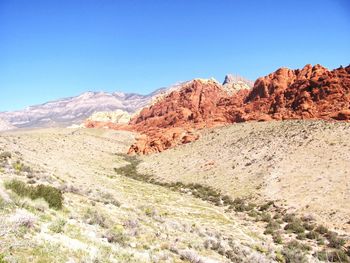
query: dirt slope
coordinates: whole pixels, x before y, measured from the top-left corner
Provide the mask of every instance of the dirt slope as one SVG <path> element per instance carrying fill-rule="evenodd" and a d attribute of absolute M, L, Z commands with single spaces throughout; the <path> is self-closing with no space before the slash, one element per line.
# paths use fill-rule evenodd
<path fill-rule="evenodd" d="M 188 144 L 157 154 L 142 157 L 144 161 L 140 167 L 140 171 L 152 174 L 164 181 L 177 181 L 199 183 L 218 188 L 234 197 L 241 196 L 252 196 L 258 200 L 279 200 L 279 204 L 287 204 L 291 211 L 296 210 L 302 213 L 312 213 L 327 224 L 332 224 L 349 232 L 350 204 L 350 123 L 314 121 L 287 121 L 281 122 L 273 121 L 264 123 L 256 122 L 235 124 L 225 127 L 208 130 L 198 141 Z"/>
<path fill-rule="evenodd" d="M 113 168 L 128 164 L 116 153 L 125 153 L 135 137 L 131 133 L 108 130 L 82 129 L 52 129 L 46 130 L 21 131 L 0 134 L 0 153 L 11 153 L 11 157 L 1 157 L 0 170 L 0 256 L 11 262 L 176 262 L 232 262 L 226 257 L 218 252 L 218 248 L 245 262 L 275 262 L 274 252 L 263 253 L 256 248 L 268 251 L 276 250 L 269 238 L 262 235 L 262 230 L 253 224 L 243 226 L 240 219 L 232 213 L 225 213 L 224 207 L 218 207 L 186 194 L 178 193 L 162 187 L 127 178 L 116 173 Z M 42 199 L 33 200 L 17 196 L 10 190 L 4 188 L 4 183 L 16 179 L 31 185 L 45 184 L 62 189 L 64 198 L 63 209 L 58 211 L 48 207 L 47 203 Z M 215 249 L 209 244 L 218 244 Z M 18 161 L 26 166 L 16 165 Z"/>

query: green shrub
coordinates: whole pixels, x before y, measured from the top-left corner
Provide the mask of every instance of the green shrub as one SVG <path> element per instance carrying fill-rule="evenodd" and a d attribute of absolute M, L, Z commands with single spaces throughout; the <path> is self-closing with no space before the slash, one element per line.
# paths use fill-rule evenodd
<path fill-rule="evenodd" d="M 302 251 L 298 249 L 297 250 L 288 248 L 285 248 L 282 250 L 282 254 L 284 258 L 284 262 L 287 263 L 307 263 L 308 261 L 305 253 Z"/>
<path fill-rule="evenodd" d="M 325 239 L 322 237 L 318 237 L 317 242 L 318 245 L 324 245 L 325 243 Z"/>
<path fill-rule="evenodd" d="M 125 161 L 129 162 L 130 163 L 126 165 L 118 168 L 114 168 L 114 171 L 118 173 L 120 175 L 128 177 L 136 180 L 143 181 L 147 182 L 151 180 L 151 176 L 144 174 L 139 173 L 137 170 L 137 166 L 139 165 L 140 161 L 137 157 L 133 156 L 123 155 L 120 156 L 124 157 Z"/>
<path fill-rule="evenodd" d="M 303 225 L 306 230 L 311 231 L 315 229 L 316 225 L 312 223 L 305 222 Z"/>
<path fill-rule="evenodd" d="M 233 199 L 229 196 L 228 195 L 224 195 L 223 197 L 222 195 L 222 200 L 225 205 L 230 205 L 234 204 L 234 203 Z"/>
<path fill-rule="evenodd" d="M 283 216 L 283 221 L 288 223 L 291 222 L 295 221 L 296 219 L 295 215 L 293 214 L 287 214 Z"/>
<path fill-rule="evenodd" d="M 231 208 L 235 210 L 237 212 L 244 212 L 246 210 L 246 206 L 245 201 L 244 199 L 238 197 L 237 199 L 236 197 L 230 207 Z"/>
<path fill-rule="evenodd" d="M 52 232 L 57 233 L 62 233 L 65 225 L 66 225 L 66 221 L 65 220 L 60 218 L 61 219 L 58 219 L 49 226 L 49 228 Z"/>
<path fill-rule="evenodd" d="M 84 219 L 86 223 L 93 225 L 98 225 L 105 228 L 108 227 L 107 221 L 105 216 L 102 214 L 94 210 L 92 210 L 89 208 L 84 215 Z"/>
<path fill-rule="evenodd" d="M 274 202 L 272 201 L 270 201 L 265 204 L 261 206 L 260 206 L 259 210 L 261 211 L 265 211 L 269 209 L 272 204 L 273 206 Z"/>
<path fill-rule="evenodd" d="M 8 189 L 10 189 L 18 195 L 24 197 L 28 197 L 34 200 L 35 199 L 42 198 L 48 203 L 50 208 L 59 209 L 61 209 L 63 205 L 63 196 L 60 190 L 56 189 L 55 187 L 44 185 L 32 186 L 28 186 L 23 182 L 17 180 L 13 180 L 11 181 L 6 183 L 5 186 Z"/>
<path fill-rule="evenodd" d="M 261 221 L 265 222 L 269 222 L 268 223 L 272 221 L 272 218 L 270 214 L 266 212 L 263 212 L 261 215 Z"/>
<path fill-rule="evenodd" d="M 276 261 L 281 263 L 285 263 L 285 259 L 283 255 L 282 256 L 281 252 L 277 251 L 275 253 L 275 259 Z"/>
<path fill-rule="evenodd" d="M 299 240 L 305 240 L 306 238 L 306 234 L 304 233 L 299 233 L 296 238 Z"/>
<path fill-rule="evenodd" d="M 328 241 L 329 241 L 329 247 L 336 248 L 341 248 L 344 244 L 345 246 L 346 241 L 342 238 L 338 237 L 338 234 L 334 232 L 328 232 L 326 236 Z"/>
<path fill-rule="evenodd" d="M 328 261 L 327 254 L 327 252 L 325 251 L 319 251 L 314 253 L 314 257 L 316 257 L 321 261 Z"/>
<path fill-rule="evenodd" d="M 290 249 L 305 251 L 307 251 L 311 250 L 311 247 L 309 245 L 301 243 L 295 240 L 288 242 L 286 247 Z"/>
<path fill-rule="evenodd" d="M 291 222 L 286 225 L 284 229 L 293 233 L 300 234 L 300 233 L 304 233 L 305 230 L 302 224 L 301 220 L 297 219 L 293 219 L 295 220 Z"/>
<path fill-rule="evenodd" d="M 9 262 L 5 260 L 5 256 L 1 254 L 0 255 L 0 263 L 7 263 Z"/>
<path fill-rule="evenodd" d="M 277 219 L 275 220 L 282 218 L 281 214 L 277 212 L 273 217 L 273 219 Z"/>
<path fill-rule="evenodd" d="M 274 242 L 274 243 L 278 244 L 282 244 L 283 242 L 282 238 L 280 234 L 281 233 L 274 233 L 272 237 Z"/>
<path fill-rule="evenodd" d="M 326 226 L 320 225 L 314 230 L 317 232 L 321 234 L 326 234 L 328 232 L 328 228 L 324 227 Z"/>
<path fill-rule="evenodd" d="M 114 228 L 107 231 L 103 236 L 105 238 L 106 238 L 109 243 L 117 243 L 121 245 L 126 245 L 129 239 L 129 238 L 124 232 L 122 229 L 119 229 L 115 227 Z"/>
<path fill-rule="evenodd" d="M 320 236 L 321 235 L 317 232 L 312 230 L 313 231 L 308 232 L 306 235 L 306 236 L 308 239 L 312 239 L 317 240 Z"/>
<path fill-rule="evenodd" d="M 272 235 L 275 231 L 280 229 L 280 225 L 275 221 L 271 220 L 267 225 L 265 230 L 264 233 L 265 234 L 270 234 Z"/>
<path fill-rule="evenodd" d="M 313 255 L 316 257 L 320 260 L 322 261 L 331 262 L 336 262 L 349 263 L 350 261 L 349 257 L 346 254 L 343 250 L 341 250 L 337 249 L 339 250 L 327 251 L 323 251 L 317 252 Z"/>
<path fill-rule="evenodd" d="M 254 217 L 255 218 L 259 216 L 259 213 L 257 211 L 253 210 L 252 210 L 248 212 L 248 214 L 250 217 Z"/>
<path fill-rule="evenodd" d="M 20 161 L 16 161 L 16 162 L 12 164 L 12 166 L 16 171 L 17 172 L 21 172 L 23 167 L 23 165 Z"/>

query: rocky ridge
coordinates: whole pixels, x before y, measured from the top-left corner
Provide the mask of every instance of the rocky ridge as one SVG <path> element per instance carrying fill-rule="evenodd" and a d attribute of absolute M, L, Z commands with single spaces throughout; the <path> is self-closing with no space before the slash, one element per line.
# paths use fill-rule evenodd
<path fill-rule="evenodd" d="M 185 83 L 181 89 L 172 92 L 155 104 L 143 110 L 131 120 L 129 129 L 139 132 L 141 135 L 135 144 L 131 146 L 129 153 L 145 154 L 159 152 L 179 144 L 191 142 L 199 137 L 199 130 L 203 128 L 218 126 L 237 122 L 301 119 L 350 120 L 350 66 L 344 68 L 342 67 L 331 71 L 319 65 L 307 65 L 302 69 L 293 70 L 285 68 L 281 68 L 267 76 L 258 79 L 251 90 L 243 89 L 231 94 L 224 89 L 222 85 L 213 80 L 195 80 Z"/>
<path fill-rule="evenodd" d="M 197 79 L 186 82 L 163 96 L 148 107 L 144 108 L 130 121 L 129 125 L 116 125 L 108 122 L 88 123 L 85 127 L 102 127 L 134 131 L 140 134 L 135 144 L 130 147 L 129 153 L 146 154 L 160 152 L 177 145 L 190 142 L 199 138 L 200 129 L 247 121 L 261 121 L 299 119 L 316 119 L 350 121 L 350 66 L 339 68 L 331 71 L 320 65 L 307 65 L 303 68 L 294 70 L 286 68 L 281 68 L 270 74 L 256 80 L 252 88 L 248 90 L 248 82 L 238 89 L 236 84 L 241 80 L 233 80 L 228 75 L 222 85 L 213 79 Z"/>
<path fill-rule="evenodd" d="M 148 105 L 152 98 L 165 90 L 165 88 L 161 88 L 147 95 L 143 95 L 131 93 L 113 92 L 115 93 L 101 92 L 86 92 L 78 96 L 61 99 L 38 105 L 32 106 L 22 110 L 9 112 L 0 112 L 0 118 L 19 128 L 57 127 L 65 127 L 74 124 L 79 124 L 96 112 L 114 111 L 119 109 L 127 112 L 132 113 Z"/>

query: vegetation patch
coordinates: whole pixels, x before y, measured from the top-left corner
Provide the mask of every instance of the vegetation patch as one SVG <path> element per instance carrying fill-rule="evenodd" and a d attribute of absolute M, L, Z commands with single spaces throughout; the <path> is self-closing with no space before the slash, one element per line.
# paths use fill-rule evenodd
<path fill-rule="evenodd" d="M 63 196 L 61 191 L 54 187 L 46 185 L 42 185 L 42 184 L 35 186 L 30 186 L 25 183 L 21 181 L 16 180 L 12 180 L 10 181 L 5 183 L 5 188 L 10 189 L 18 195 L 22 197 L 28 197 L 34 200 L 35 199 L 42 198 L 48 203 L 50 208 L 59 209 L 61 209 L 63 205 Z"/>
<path fill-rule="evenodd" d="M 49 227 L 50 230 L 55 233 L 62 233 L 64 230 L 64 228 L 66 224 L 66 220 L 65 220 L 61 218 L 58 219 L 52 223 Z"/>
<path fill-rule="evenodd" d="M 326 236 L 329 243 L 329 247 L 336 248 L 338 249 L 345 245 L 346 242 L 345 239 L 339 237 L 337 233 L 333 232 L 328 232 Z"/>
<path fill-rule="evenodd" d="M 293 233 L 300 234 L 305 232 L 305 228 L 304 228 L 300 219 L 294 219 L 294 220 L 287 224 L 284 229 L 288 231 Z"/>
<path fill-rule="evenodd" d="M 310 253 L 311 247 L 303 240 L 308 239 L 317 241 L 317 245 L 324 247 L 324 238 L 328 239 L 328 246 L 332 250 L 324 250 L 318 255 L 314 254 L 313 256 L 320 259 L 323 257 L 330 262 L 347 262 L 349 258 L 344 251 L 340 249 L 345 243 L 344 239 L 339 237 L 335 232 L 330 232 L 327 228 L 322 225 L 318 226 L 310 221 L 314 220 L 307 218 L 302 220 L 294 214 L 285 214 L 275 206 L 274 202 L 270 201 L 260 206 L 248 202 L 248 200 L 243 198 L 237 198 L 233 199 L 227 195 L 223 195 L 220 191 L 208 186 L 204 186 L 197 183 L 185 184 L 181 182 L 171 183 L 157 181 L 150 175 L 142 174 L 137 171 L 137 167 L 141 160 L 134 156 L 123 155 L 125 161 L 130 162 L 125 166 L 113 169 L 119 174 L 137 180 L 146 182 L 165 187 L 177 192 L 189 193 L 194 196 L 218 206 L 228 206 L 228 210 L 239 212 L 246 212 L 249 216 L 253 217 L 258 221 L 267 223 L 264 233 L 272 236 L 274 243 L 279 244 L 283 244 L 283 235 L 287 233 L 293 233 L 297 235 L 295 239 L 283 245 L 283 249 L 279 255 L 278 261 L 283 262 L 307 262 L 307 254 Z M 227 250 L 223 255 L 232 260 L 236 256 L 231 250 Z M 112 242 L 119 239 L 109 233 L 106 237 Z M 214 244 L 210 244 L 211 249 L 216 250 Z M 283 222 L 288 223 L 281 229 Z M 123 243 L 118 240 L 117 243 Z"/>

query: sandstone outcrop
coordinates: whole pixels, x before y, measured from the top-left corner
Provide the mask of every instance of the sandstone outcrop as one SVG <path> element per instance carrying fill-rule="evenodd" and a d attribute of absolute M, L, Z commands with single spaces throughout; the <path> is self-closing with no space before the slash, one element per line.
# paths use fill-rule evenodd
<path fill-rule="evenodd" d="M 96 112 L 91 115 L 87 120 L 87 121 L 96 122 L 108 122 L 118 124 L 118 123 L 123 124 L 125 124 L 129 122 L 131 118 L 131 115 L 127 112 L 119 109 L 115 111 L 106 111 Z"/>
<path fill-rule="evenodd" d="M 146 154 L 160 152 L 180 144 L 191 142 L 199 137 L 201 129 L 239 122 L 252 121 L 262 121 L 296 119 L 317 119 L 350 121 L 350 66 L 344 68 L 342 67 L 331 71 L 319 65 L 307 65 L 303 68 L 295 70 L 282 68 L 264 77 L 257 79 L 251 89 L 243 88 L 228 90 L 225 85 L 232 85 L 232 79 L 227 77 L 223 85 L 212 79 L 208 80 L 198 79 L 184 83 L 176 89 L 165 95 L 150 106 L 143 109 L 131 119 L 129 125 L 123 125 L 105 122 L 98 123 L 94 122 L 85 123 L 87 127 L 100 127 L 135 131 L 140 134 L 135 144 L 131 146 L 129 153 Z"/>
<path fill-rule="evenodd" d="M 348 112 L 350 108 L 350 66 L 345 68 L 341 67 L 332 71 L 330 71 L 320 65 L 306 65 L 302 70 L 292 70 L 285 68 L 281 68 L 269 75 L 258 79 L 255 83 L 253 88 L 245 99 L 243 105 L 239 108 L 235 107 L 235 104 L 229 104 L 225 105 L 228 109 L 231 122 L 247 121 L 252 120 L 259 120 L 259 118 L 280 120 L 291 119 L 323 119 L 350 120 Z"/>

